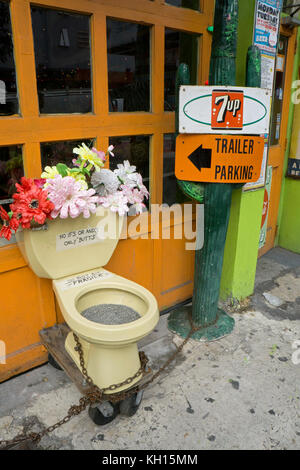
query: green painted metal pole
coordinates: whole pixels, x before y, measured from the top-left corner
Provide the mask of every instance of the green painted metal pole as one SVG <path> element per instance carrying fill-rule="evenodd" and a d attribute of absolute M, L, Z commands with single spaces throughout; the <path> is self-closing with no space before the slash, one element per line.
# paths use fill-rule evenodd
<path fill-rule="evenodd" d="M 190 75 L 189 66 L 183 63 L 179 65 L 176 76 L 176 86 L 175 117 L 175 123 L 176 135 L 178 135 L 179 129 L 179 94 L 180 86 L 190 84 Z M 196 183 L 177 180 L 177 182 L 183 193 L 192 199 L 196 200 L 198 202 L 203 203 L 204 197 L 204 187 L 202 184 Z"/>
<path fill-rule="evenodd" d="M 192 315 L 194 321 L 198 326 L 216 320 L 218 315 L 223 317 L 223 312 L 218 311 L 218 305 L 225 244 L 229 220 L 232 195 L 232 184 L 225 184 L 210 183 L 205 185 L 204 199 L 205 203 L 205 222 L 204 247 L 200 252 L 196 252 L 196 263 Z M 236 57 L 238 14 L 238 0 L 216 0 L 214 30 L 210 68 L 210 75 L 209 82 L 213 85 L 236 85 Z M 227 334 L 233 329 L 234 323 L 230 317 L 225 316 L 222 325 L 218 327 L 214 333 L 214 338 Z"/>
<path fill-rule="evenodd" d="M 261 54 L 260 49 L 256 46 L 249 46 L 247 54 L 246 77 L 246 86 L 250 87 L 254 87 L 261 88 Z"/>
<path fill-rule="evenodd" d="M 187 314 L 191 313 L 194 324 L 203 328 L 192 336 L 196 339 L 214 340 L 230 333 L 234 327 L 234 320 L 218 308 L 219 295 L 225 245 L 229 221 L 232 195 L 232 190 L 242 188 L 243 184 L 226 184 L 210 183 L 202 184 L 183 181 L 178 181 L 183 192 L 199 202 L 205 202 L 204 248 L 195 252 L 195 271 L 193 301 L 192 309 L 186 308 L 175 310 L 169 317 L 168 325 L 170 330 L 186 337 L 190 328 Z M 210 85 L 236 85 L 236 57 L 238 14 L 238 0 L 216 0 L 214 31 L 210 69 Z M 260 87 L 261 81 L 261 57 L 259 49 L 255 46 L 250 46 L 247 54 L 246 85 L 252 87 Z M 177 87 L 189 83 L 189 76 L 187 66 L 183 63 L 179 68 L 177 78 Z M 178 132 L 178 108 L 177 106 L 176 121 L 176 132 Z M 214 326 L 204 327 L 212 322 Z M 177 89 L 177 100 L 179 93 Z"/>
<path fill-rule="evenodd" d="M 234 320 L 218 308 L 219 295 L 225 244 L 229 220 L 233 185 L 227 184 L 205 183 L 204 188 L 205 214 L 204 239 L 203 249 L 195 252 L 195 271 L 192 316 L 195 325 L 204 327 L 192 336 L 195 339 L 213 340 L 230 333 L 234 327 Z M 216 0 L 214 26 L 214 30 L 210 68 L 210 85 L 235 85 L 237 32 L 238 20 L 238 0 Z M 187 319 L 187 311 L 179 310 L 170 315 L 168 324 L 171 331 L 177 332 L 184 337 L 188 334 L 189 326 Z M 207 323 L 214 323 L 213 327 L 205 327 Z M 185 188 L 191 187 L 188 183 L 184 182 Z"/>

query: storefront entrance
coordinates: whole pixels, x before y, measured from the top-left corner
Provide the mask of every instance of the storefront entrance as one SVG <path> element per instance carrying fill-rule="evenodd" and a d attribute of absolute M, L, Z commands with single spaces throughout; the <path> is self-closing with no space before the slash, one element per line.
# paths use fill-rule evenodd
<path fill-rule="evenodd" d="M 69 0 L 40 0 L 37 7 L 28 0 L 0 0 L 0 15 L 3 25 L 0 38 L 2 99 L 5 90 L 5 100 L 0 99 L 0 203 L 7 208 L 16 183 L 22 174 L 30 177 L 40 177 L 42 167 L 64 161 L 68 164 L 72 159 L 72 149 L 83 142 L 105 150 L 109 144 L 115 145 L 115 157 L 110 162 L 111 169 L 121 161 L 128 159 L 143 175 L 150 192 L 150 203 L 155 204 L 183 203 L 174 175 L 175 153 L 175 74 L 180 61 L 190 65 L 192 84 L 204 84 L 208 77 L 211 37 L 206 27 L 212 24 L 214 3 L 210 0 L 135 0 L 73 0 L 71 12 Z M 6 354 L 6 364 L 1 364 L 0 381 L 46 361 L 46 353 L 39 340 L 38 331 L 62 319 L 56 307 L 50 281 L 37 279 L 27 266 L 13 239 L 8 244 L 1 239 L 0 252 L 0 277 L 2 297 L 1 305 L 0 340 Z M 154 293 L 162 310 L 191 297 L 193 280 L 193 251 L 185 251 L 185 240 L 177 240 L 144 239 L 134 240 L 129 238 L 121 241 L 107 268 L 141 284 Z M 183 223 L 173 217 L 168 225 L 173 226 Z"/>
<path fill-rule="evenodd" d="M 259 253 L 260 257 L 274 247 L 278 226 L 278 214 L 283 176 L 283 170 L 285 153 L 287 145 L 287 127 L 289 115 L 290 99 L 294 57 L 296 50 L 296 30 L 292 33 L 285 29 L 281 28 L 276 65 L 275 86 L 273 97 L 271 131 L 269 157 L 268 165 L 272 167 L 272 182 L 268 213 L 268 217 L 266 243 Z"/>

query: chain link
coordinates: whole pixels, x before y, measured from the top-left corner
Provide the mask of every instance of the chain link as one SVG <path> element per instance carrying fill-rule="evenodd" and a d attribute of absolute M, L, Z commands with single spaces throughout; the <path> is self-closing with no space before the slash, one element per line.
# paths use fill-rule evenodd
<path fill-rule="evenodd" d="M 76 344 L 75 349 L 79 356 L 81 371 L 88 385 L 90 385 L 90 389 L 86 392 L 85 396 L 81 397 L 78 405 L 72 405 L 69 409 L 66 416 L 55 424 L 50 426 L 38 433 L 33 432 L 26 434 L 21 434 L 10 440 L 0 440 L 0 449 L 5 449 L 29 440 L 35 443 L 37 443 L 47 434 L 52 432 L 69 421 L 74 417 L 83 412 L 88 406 L 96 403 L 100 404 L 106 399 L 113 403 L 119 402 L 142 390 L 146 389 L 174 360 L 195 333 L 203 329 L 207 328 L 216 324 L 218 320 L 218 315 L 215 320 L 199 327 L 194 325 L 190 312 L 188 316 L 191 328 L 185 340 L 178 346 L 176 350 L 152 377 L 144 383 L 123 391 L 112 394 L 108 394 L 104 392 L 111 392 L 124 386 L 129 385 L 136 379 L 143 375 L 143 377 L 151 372 L 151 369 L 145 370 L 149 361 L 146 355 L 143 351 L 139 352 L 141 366 L 137 372 L 131 377 L 117 384 L 113 384 L 105 388 L 101 389 L 96 385 L 88 374 L 85 364 L 82 346 L 77 335 L 73 331 L 73 336 Z"/>

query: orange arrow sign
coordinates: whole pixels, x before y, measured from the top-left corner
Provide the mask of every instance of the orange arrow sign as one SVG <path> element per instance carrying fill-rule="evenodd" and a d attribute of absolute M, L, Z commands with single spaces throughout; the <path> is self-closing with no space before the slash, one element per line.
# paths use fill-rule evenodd
<path fill-rule="evenodd" d="M 257 181 L 260 176 L 264 150 L 264 138 L 257 136 L 242 136 L 208 135 L 198 134 L 196 135 L 178 135 L 176 142 L 176 157 L 175 172 L 177 179 L 181 180 L 199 182 L 232 183 L 244 183 Z"/>

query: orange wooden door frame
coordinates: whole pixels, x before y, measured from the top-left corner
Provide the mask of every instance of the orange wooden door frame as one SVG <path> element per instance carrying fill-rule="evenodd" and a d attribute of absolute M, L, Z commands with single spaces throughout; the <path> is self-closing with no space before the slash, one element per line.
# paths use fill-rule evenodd
<path fill-rule="evenodd" d="M 296 49 L 296 38 L 297 40 L 296 28 L 292 31 L 286 28 L 281 27 L 280 35 L 288 38 L 288 47 L 286 59 L 286 70 L 284 84 L 284 91 L 281 126 L 279 144 L 274 146 L 270 146 L 268 161 L 268 165 L 272 167 L 272 181 L 268 215 L 266 242 L 263 248 L 259 249 L 259 256 L 261 256 L 274 247 L 277 232 L 278 214 L 280 199 L 282 185 L 284 161 L 286 146 L 287 129 L 291 96 L 290 89 L 291 91 L 294 57 Z"/>

